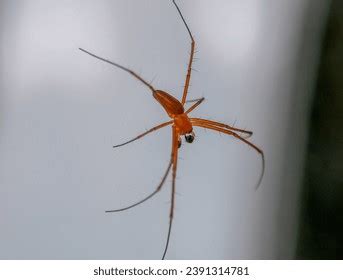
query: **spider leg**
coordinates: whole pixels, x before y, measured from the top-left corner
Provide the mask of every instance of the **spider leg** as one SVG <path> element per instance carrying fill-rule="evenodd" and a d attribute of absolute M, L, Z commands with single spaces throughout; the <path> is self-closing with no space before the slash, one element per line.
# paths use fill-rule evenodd
<path fill-rule="evenodd" d="M 196 102 L 196 103 L 192 105 L 189 109 L 187 109 L 185 113 L 187 114 L 194 110 L 197 107 L 206 99 L 203 97 L 202 98 L 191 100 L 186 101 L 186 103 L 189 102 Z"/>
<path fill-rule="evenodd" d="M 203 97 L 199 98 L 197 98 L 189 100 L 186 100 L 185 103 L 193 103 L 198 101 L 202 99 L 206 99 Z"/>
<path fill-rule="evenodd" d="M 193 122 L 206 124 L 215 126 L 220 127 L 222 127 L 231 130 L 243 133 L 243 134 L 245 134 L 244 140 L 245 139 L 249 137 L 252 136 L 253 133 L 254 132 L 241 129 L 231 126 L 221 123 L 205 119 L 197 118 L 190 118 L 190 121 Z"/>
<path fill-rule="evenodd" d="M 127 72 L 134 77 L 140 81 L 148 87 L 154 94 L 155 90 L 151 84 L 146 81 L 133 71 L 121 65 L 104 58 L 98 56 L 84 49 L 80 48 L 78 49 L 86 53 L 91 56 L 110 64 L 123 70 Z"/>
<path fill-rule="evenodd" d="M 174 160 L 173 153 L 174 153 L 175 141 L 174 129 L 173 127 L 172 144 L 172 149 L 170 161 L 166 171 L 160 183 L 155 190 L 155 191 L 143 199 L 129 206 L 123 208 L 112 210 L 107 210 L 106 213 L 114 212 L 118 212 L 130 209 L 146 201 L 151 198 L 157 193 L 159 192 L 165 182 L 166 179 L 169 173 Z M 124 145 L 137 139 L 153 131 L 163 127 L 172 123 L 174 121 L 168 121 L 170 122 L 163 123 L 151 129 L 146 132 L 127 142 L 122 144 L 121 145 Z M 119 145 L 118 145 L 114 147 L 116 147 L 121 146 Z M 177 140 L 178 142 L 178 137 Z"/>
<path fill-rule="evenodd" d="M 172 152 L 172 156 L 171 154 L 173 168 L 172 169 L 172 184 L 171 201 L 169 219 L 169 225 L 166 243 L 165 246 L 162 258 L 162 261 L 165 257 L 168 249 L 170 238 L 172 225 L 174 208 L 175 200 L 175 183 L 177 167 L 178 148 L 178 144 L 179 134 L 174 125 L 173 128 L 173 137 Z"/>
<path fill-rule="evenodd" d="M 164 127 L 173 123 L 173 121 L 168 121 L 154 127 L 143 133 L 128 141 L 117 145 L 113 146 L 113 148 L 117 148 L 118 147 L 123 146 L 132 142 L 139 139 L 148 134 L 159 129 Z"/>
<path fill-rule="evenodd" d="M 160 183 L 157 187 L 156 190 L 149 195 L 143 199 L 129 206 L 122 208 L 113 210 L 109 210 L 105 211 L 107 213 L 124 211 L 139 205 L 151 198 L 160 191 L 165 182 L 166 179 L 169 173 L 172 163 L 172 159 L 171 159 L 168 166 L 166 171 Z"/>
<path fill-rule="evenodd" d="M 228 129 L 226 129 L 216 126 L 210 124 L 197 121 L 192 120 L 192 125 L 209 129 L 224 133 L 232 136 L 242 141 L 254 149 L 261 155 L 262 163 L 262 170 L 257 184 L 255 189 L 257 190 L 260 185 L 264 174 L 265 166 L 265 160 L 263 151 L 255 145 L 249 141 L 240 136 L 236 133 Z"/>
<path fill-rule="evenodd" d="M 188 65 L 187 75 L 186 77 L 184 89 L 181 103 L 182 103 L 183 106 L 186 100 L 189 86 L 191 75 L 193 59 L 194 55 L 195 45 L 195 41 L 189 28 L 178 6 L 175 1 L 176 0 L 173 0 L 173 4 L 174 4 L 184 24 L 188 32 L 191 39 L 191 50 L 190 57 Z"/>

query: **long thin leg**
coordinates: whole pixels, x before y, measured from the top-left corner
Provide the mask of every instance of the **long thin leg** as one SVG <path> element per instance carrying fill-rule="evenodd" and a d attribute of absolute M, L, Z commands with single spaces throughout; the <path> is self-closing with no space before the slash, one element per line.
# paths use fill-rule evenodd
<path fill-rule="evenodd" d="M 110 64 L 123 70 L 127 72 L 133 76 L 144 84 L 145 84 L 154 94 L 155 90 L 151 84 L 146 81 L 133 71 L 121 65 L 104 58 L 98 56 L 84 49 L 80 48 L 78 49 L 98 59 Z"/>
<path fill-rule="evenodd" d="M 129 206 L 122 208 L 113 210 L 109 210 L 105 211 L 107 213 L 124 211 L 139 205 L 151 198 L 160 191 L 165 182 L 166 179 L 168 175 L 173 161 L 172 158 L 171 159 L 168 166 L 166 171 L 160 183 L 157 187 L 156 190 L 149 195 L 143 199 Z"/>
<path fill-rule="evenodd" d="M 215 126 L 219 127 L 223 127 L 227 129 L 240 132 L 246 134 L 248 138 L 249 137 L 252 136 L 253 133 L 254 132 L 241 129 L 231 126 L 221 123 L 209 120 L 198 118 L 190 118 L 190 120 L 193 124 L 193 122 L 198 123 L 206 124 Z"/>
<path fill-rule="evenodd" d="M 195 45 L 195 41 L 189 28 L 178 6 L 175 1 L 176 0 L 173 0 L 173 2 L 187 30 L 191 39 L 191 50 L 190 57 L 188 65 L 187 75 L 186 77 L 184 89 L 181 103 L 182 103 L 183 106 L 186 100 L 189 86 L 191 76 L 192 64 L 194 55 Z"/>
<path fill-rule="evenodd" d="M 139 139 L 148 134 L 159 129 L 169 125 L 173 123 L 173 121 L 169 121 L 167 122 L 166 122 L 154 127 L 143 133 L 128 141 L 114 146 L 112 147 L 114 148 L 118 147 L 123 146 L 132 142 Z"/>
<path fill-rule="evenodd" d="M 192 122 L 193 126 L 197 126 L 210 129 L 227 134 L 232 136 L 242 141 L 254 149 L 261 155 L 262 163 L 262 169 L 261 174 L 259 178 L 258 182 L 256 185 L 256 191 L 260 185 L 261 182 L 264 174 L 265 166 L 265 160 L 263 151 L 255 145 L 249 141 L 240 136 L 236 133 L 232 131 L 215 126 L 214 125 L 206 124 L 202 122 L 196 122 L 194 121 Z"/>
<path fill-rule="evenodd" d="M 186 103 L 193 103 L 197 102 L 202 99 L 206 99 L 203 97 L 199 98 L 191 99 L 189 101 L 189 99 L 184 102 Z"/>
<path fill-rule="evenodd" d="M 197 106 L 198 107 L 205 99 L 203 96 L 202 98 L 191 100 L 185 102 L 196 102 L 196 103 L 192 105 L 189 109 L 186 110 L 185 114 L 187 114 L 194 110 Z"/>
<path fill-rule="evenodd" d="M 175 183 L 177 167 L 178 147 L 178 143 L 179 135 L 177 131 L 175 126 L 173 126 L 173 135 L 172 156 L 172 161 L 173 165 L 172 172 L 172 184 L 171 201 L 170 210 L 169 221 L 169 225 L 166 243 L 162 258 L 162 260 L 164 259 L 168 249 L 170 238 L 172 225 L 174 208 L 175 200 Z"/>
<path fill-rule="evenodd" d="M 175 137 L 174 132 L 174 128 L 173 126 L 172 139 L 172 148 L 170 161 L 166 171 L 160 183 L 157 187 L 156 190 L 149 195 L 143 199 L 129 206 L 122 208 L 113 210 L 109 210 L 105 212 L 107 213 L 114 212 L 118 212 L 122 211 L 127 210 L 141 204 L 142 203 L 153 197 L 155 194 L 159 192 L 163 185 L 168 175 L 174 160 L 173 153 L 174 155 Z M 121 146 L 129 143 L 140 138 L 149 133 L 172 123 L 174 121 L 170 121 L 161 124 L 151 129 L 146 132 L 127 142 L 116 146 L 113 147 L 116 147 Z"/>

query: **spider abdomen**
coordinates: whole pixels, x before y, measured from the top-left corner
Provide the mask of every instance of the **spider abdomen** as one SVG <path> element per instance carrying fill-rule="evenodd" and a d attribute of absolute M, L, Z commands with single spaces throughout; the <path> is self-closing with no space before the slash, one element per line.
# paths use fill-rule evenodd
<path fill-rule="evenodd" d="M 184 108 L 182 104 L 174 97 L 166 92 L 165 92 L 161 90 L 155 90 L 153 94 L 153 96 L 162 106 L 170 117 L 173 118 L 177 115 L 183 114 L 184 112 Z"/>

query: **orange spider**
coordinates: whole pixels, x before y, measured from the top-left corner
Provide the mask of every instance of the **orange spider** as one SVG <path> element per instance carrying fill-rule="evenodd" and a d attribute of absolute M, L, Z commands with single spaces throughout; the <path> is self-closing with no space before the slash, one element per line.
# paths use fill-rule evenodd
<path fill-rule="evenodd" d="M 262 161 L 262 171 L 255 189 L 257 189 L 261 183 L 264 172 L 265 166 L 264 154 L 262 150 L 252 143 L 245 139 L 253 135 L 253 132 L 241 129 L 221 123 L 205 119 L 188 117 L 188 114 L 201 104 L 205 100 L 202 98 L 186 101 L 191 75 L 193 58 L 195 47 L 195 41 L 189 28 L 177 4 L 172 0 L 187 30 L 191 40 L 191 49 L 184 89 L 181 102 L 170 94 L 161 90 L 157 90 L 149 83 L 133 71 L 123 66 L 104 58 L 100 57 L 81 48 L 80 50 L 94 57 L 117 67 L 127 72 L 141 82 L 150 89 L 154 98 L 160 103 L 167 113 L 171 120 L 160 124 L 124 143 L 112 147 L 116 148 L 128 144 L 154 131 L 170 125 L 172 126 L 172 142 L 171 157 L 166 171 L 160 183 L 157 187 L 155 191 L 143 199 L 127 207 L 119 209 L 106 211 L 107 213 L 123 211 L 134 207 L 148 200 L 160 191 L 172 167 L 172 189 L 168 232 L 163 254 L 162 259 L 164 259 L 168 248 L 171 232 L 173 217 L 173 213 L 175 201 L 175 182 L 177 167 L 178 153 L 178 149 L 181 145 L 181 137 L 183 134 L 187 143 L 193 143 L 195 135 L 193 131 L 194 126 L 210 129 L 230 135 L 242 141 L 257 151 L 261 155 Z M 186 102 L 190 102 L 194 103 L 191 107 L 185 110 L 184 106 Z M 244 133 L 245 137 L 240 136 Z"/>

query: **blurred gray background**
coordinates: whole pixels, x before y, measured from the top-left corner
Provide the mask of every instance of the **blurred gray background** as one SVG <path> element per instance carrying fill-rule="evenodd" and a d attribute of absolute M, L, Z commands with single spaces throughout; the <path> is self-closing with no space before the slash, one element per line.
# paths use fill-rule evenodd
<path fill-rule="evenodd" d="M 300 231 L 296 257 L 303 259 L 343 259 L 343 142 L 342 123 L 343 117 L 343 82 L 342 78 L 343 68 L 343 1 L 334 0 L 331 4 L 321 52 L 320 63 L 309 129 L 310 133 L 306 162 L 304 186 L 302 197 L 302 207 L 300 223 Z"/>
<path fill-rule="evenodd" d="M 167 120 L 167 116 L 145 87 L 127 74 L 79 51 L 81 47 L 134 69 L 157 87 L 181 98 L 191 41 L 171 1 L 151 0 L 84 1 L 2 0 L 0 4 L 0 91 L 0 259 L 160 259 L 167 234 L 170 196 L 170 179 L 154 199 L 130 211 L 106 215 L 105 210 L 123 207 L 135 202 L 153 190 L 159 182 L 168 163 L 171 145 L 171 131 L 167 128 L 127 146 L 114 150 L 112 146 L 130 138 L 159 123 Z M 197 54 L 189 96 L 193 98 L 205 96 L 207 100 L 192 115 L 228 123 L 254 131 L 253 142 L 264 150 L 266 158 L 266 172 L 260 189 L 255 192 L 254 187 L 261 169 L 260 158 L 254 150 L 230 137 L 196 128 L 196 141 L 191 145 L 183 143 L 178 168 L 175 216 L 167 259 L 290 259 L 296 257 L 303 176 L 309 119 L 329 1 L 311 0 L 179 1 L 179 5 L 196 39 Z"/>

